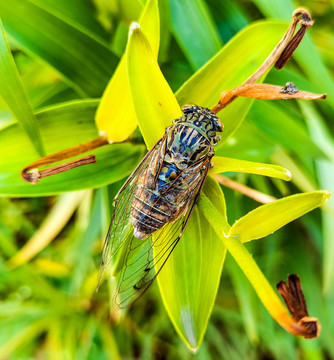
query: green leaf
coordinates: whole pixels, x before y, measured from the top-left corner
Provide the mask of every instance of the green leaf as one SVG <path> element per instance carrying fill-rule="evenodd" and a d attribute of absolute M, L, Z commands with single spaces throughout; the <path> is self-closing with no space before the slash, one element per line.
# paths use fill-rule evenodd
<path fill-rule="evenodd" d="M 260 162 L 265 162 L 269 160 L 271 155 L 276 149 L 275 144 L 272 144 L 266 137 L 261 134 L 255 126 L 251 124 L 247 121 L 244 121 L 235 133 L 225 142 L 223 146 L 216 150 L 215 151 L 215 156 L 229 157 L 243 159 L 251 161 Z"/>
<path fill-rule="evenodd" d="M 143 146 L 129 143 L 110 145 L 95 149 L 91 153 L 96 154 L 97 164 L 84 166 L 53 176 L 44 179 L 37 185 L 33 185 L 22 180 L 20 174 L 23 167 L 36 160 L 36 155 L 24 133 L 16 123 L 0 131 L 0 149 L 4 155 L 0 165 L 0 194 L 11 196 L 42 196 L 51 195 L 63 192 L 97 187 L 117 181 L 127 176 L 143 156 Z M 98 102 L 94 100 L 72 102 L 45 109 L 36 114 L 40 126 L 42 137 L 45 143 L 47 153 L 52 153 L 78 144 L 78 139 L 83 143 L 97 137 L 96 128 L 93 119 Z"/>
<path fill-rule="evenodd" d="M 221 273 L 226 251 L 222 243 L 206 219 L 202 217 L 196 206 L 185 232 L 157 278 L 161 294 L 165 307 L 172 322 L 179 335 L 194 352 L 200 345 L 204 336 L 217 292 Z M 215 203 L 218 209 L 225 215 L 225 204 L 223 194 L 218 183 L 209 176 L 203 190 Z"/>
<path fill-rule="evenodd" d="M 181 105 L 188 103 L 198 104 L 202 106 L 211 107 L 218 102 L 220 93 L 225 90 L 231 89 L 239 85 L 249 77 L 262 63 L 271 52 L 286 30 L 286 24 L 272 21 L 261 21 L 244 29 L 225 45 L 222 50 L 203 67 L 198 71 L 177 91 L 176 96 Z M 254 100 L 243 98 L 239 98 L 218 114 L 224 125 L 225 129 L 218 147 L 222 146 L 225 141 L 234 133 L 245 117 L 251 106 Z"/>
<path fill-rule="evenodd" d="M 255 174 L 277 178 L 287 181 L 291 180 L 291 173 L 286 169 L 281 166 L 261 163 L 252 162 L 243 160 L 227 158 L 223 157 L 215 156 L 212 160 L 214 167 L 209 170 L 210 174 L 215 174 L 223 172 L 241 172 L 246 173 Z"/>
<path fill-rule="evenodd" d="M 264 237 L 272 233 L 283 226 L 310 211 L 322 205 L 329 199 L 331 195 L 329 191 L 317 191 L 313 192 L 298 194 L 290 196 L 284 198 L 259 207 L 256 209 L 250 212 L 238 220 L 232 225 L 229 235 L 232 236 L 237 236 L 241 242 L 245 242 Z"/>
<path fill-rule="evenodd" d="M 297 187 L 303 191 L 307 192 L 311 192 L 317 189 L 317 184 L 313 177 L 302 167 L 298 161 L 298 159 L 294 159 L 290 156 L 283 150 L 277 150 L 271 157 L 272 161 L 281 165 L 289 169 L 293 175 L 292 181 Z"/>
<path fill-rule="evenodd" d="M 258 342 L 259 339 L 256 308 L 254 302 L 254 291 L 239 267 L 236 262 L 232 261 L 227 261 L 226 266 L 234 286 L 235 294 L 238 300 L 240 311 L 242 316 L 245 329 L 251 342 L 254 343 Z"/>
<path fill-rule="evenodd" d="M 146 37 L 138 25 L 132 27 L 132 30 L 126 55 L 127 59 L 127 68 L 132 98 L 136 112 L 139 126 L 144 138 L 146 144 L 149 149 L 163 136 L 166 127 L 172 124 L 172 120 L 182 115 L 181 110 L 173 93 L 165 79 L 157 63 L 156 57 L 153 53 Z"/>
<path fill-rule="evenodd" d="M 0 349 L 2 356 L 7 357 L 11 356 L 14 350 L 18 347 L 28 343 L 34 339 L 42 334 L 45 330 L 49 321 L 47 317 L 45 316 L 39 318 L 33 319 L 29 319 L 29 324 L 23 323 L 24 325 L 13 334 L 8 340 L 4 342 L 0 345 Z"/>
<path fill-rule="evenodd" d="M 182 1 L 174 0 L 169 1 L 171 12 L 171 23 L 173 32 L 175 37 L 190 63 L 194 69 L 197 69 L 203 65 L 221 49 L 221 42 L 215 25 L 204 1 L 200 0 L 184 0 Z"/>
<path fill-rule="evenodd" d="M 123 56 L 102 97 L 96 116 L 96 122 L 100 132 L 106 134 L 111 142 L 120 142 L 126 140 L 137 127 L 137 120 L 131 96 L 128 79 L 125 56 Z M 150 43 L 155 59 L 157 58 L 159 46 L 159 14 L 157 0 L 150 0 L 147 4 L 139 21 L 142 27 L 144 33 Z"/>
<path fill-rule="evenodd" d="M 89 0 L 71 0 L 70 2 L 66 0 L 33 0 L 34 4 L 40 7 L 62 19 L 68 23 L 79 29 L 83 32 L 87 33 L 91 37 L 95 38 L 99 41 L 105 42 L 107 45 L 108 41 L 109 35 L 99 22 L 96 16 L 92 16 L 92 13 L 96 12 L 96 9 L 93 3 Z"/>
<path fill-rule="evenodd" d="M 44 150 L 37 122 L 29 102 L 18 71 L 6 40 L 5 34 L 1 21 L 0 23 L 1 30 L 0 39 L 0 95 L 6 103 L 12 113 L 22 126 L 26 132 L 35 148 L 41 157 L 44 155 Z"/>
<path fill-rule="evenodd" d="M 106 47 L 64 20 L 56 15 L 43 9 L 37 5 L 27 0 L 14 0 L 10 2 L 6 0 L 0 0 L 0 13 L 6 30 L 26 52 L 36 56 L 56 69 L 75 90 L 82 96 L 100 96 L 117 64 L 117 57 Z"/>
<path fill-rule="evenodd" d="M 310 138 L 305 129 L 299 121 L 300 116 L 298 114 L 294 114 L 286 108 L 270 102 L 262 101 L 264 102 L 255 102 L 249 114 L 249 118 L 266 136 L 270 138 L 273 143 L 282 145 L 286 149 L 290 150 L 303 157 L 307 156 L 320 157 L 324 157 L 324 154 L 315 143 L 310 140 Z M 293 143 L 291 140 L 289 134 L 293 134 Z"/>

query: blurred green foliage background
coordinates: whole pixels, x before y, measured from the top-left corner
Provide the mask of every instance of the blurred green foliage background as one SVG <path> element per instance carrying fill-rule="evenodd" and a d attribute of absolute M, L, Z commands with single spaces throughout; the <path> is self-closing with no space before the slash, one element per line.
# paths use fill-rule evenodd
<path fill-rule="evenodd" d="M 105 285 L 95 294 L 98 266 L 103 242 L 112 210 L 111 201 L 124 180 L 145 152 L 140 132 L 135 132 L 132 143 L 117 144 L 94 152 L 99 156 L 99 163 L 86 169 L 78 169 L 35 186 L 24 183 L 19 176 L 21 168 L 39 157 L 8 108 L 16 109 L 16 118 L 31 104 L 33 122 L 39 122 L 43 143 L 48 153 L 91 140 L 97 136 L 94 115 L 99 100 L 126 46 L 129 24 L 139 17 L 145 1 L 134 0 L 0 0 L 0 15 L 29 103 L 24 93 L 3 91 L 9 78 L 4 58 L 5 46 L 1 47 L 0 89 L 4 100 L 0 102 L 0 251 L 0 359 L 118 359 L 122 358 L 217 359 L 334 359 L 334 289 L 333 199 L 322 211 L 316 210 L 265 239 L 246 245 L 273 285 L 291 273 L 299 273 L 311 315 L 318 317 L 322 325 L 322 334 L 318 340 L 305 340 L 291 336 L 272 320 L 232 258 L 227 256 L 215 305 L 202 346 L 196 354 L 192 354 L 176 334 L 163 307 L 156 284 L 124 315 L 116 311 L 110 312 L 110 295 Z M 333 1 L 256 0 L 252 1 L 210 0 L 160 0 L 161 36 L 159 63 L 168 82 L 174 91 L 213 56 L 239 31 L 254 21 L 261 19 L 289 21 L 293 10 L 300 5 L 311 10 L 315 23 L 285 69 L 279 72 L 272 69 L 265 82 L 283 85 L 288 81 L 294 82 L 298 89 L 328 94 L 328 101 L 309 103 L 297 101 L 254 102 L 243 124 L 219 151 L 220 155 L 260 162 L 275 163 L 288 168 L 294 176 L 291 183 L 245 174 L 227 174 L 237 181 L 277 197 L 304 191 L 327 189 L 334 191 L 334 153 L 333 130 L 334 86 L 333 78 L 334 56 Z M 224 187 L 230 224 L 259 204 Z M 64 193 L 76 189 L 86 190 Z"/>

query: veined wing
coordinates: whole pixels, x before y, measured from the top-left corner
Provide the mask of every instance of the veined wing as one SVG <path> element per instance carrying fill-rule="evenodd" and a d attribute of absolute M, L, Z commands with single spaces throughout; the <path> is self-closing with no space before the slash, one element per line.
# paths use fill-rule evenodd
<path fill-rule="evenodd" d="M 115 207 L 110 225 L 104 244 L 100 266 L 98 282 L 98 288 L 105 269 L 108 264 L 110 263 L 111 259 L 126 242 L 130 231 L 133 231 L 130 217 L 131 206 L 138 179 L 142 176 L 149 163 L 152 170 L 158 172 L 161 166 L 164 157 L 166 141 L 166 133 L 152 148 L 145 156 L 136 168 L 132 173 L 119 191 L 114 200 L 114 205 Z"/>
<path fill-rule="evenodd" d="M 152 283 L 166 262 L 182 235 L 195 205 L 207 175 L 208 170 L 210 166 L 210 156 L 203 160 L 194 164 L 186 169 L 177 177 L 166 191 L 160 197 L 167 197 L 176 186 L 183 190 L 175 201 L 181 204 L 177 214 L 174 218 L 174 222 L 167 224 L 145 239 L 138 239 L 132 236 L 126 245 L 125 255 L 122 261 L 121 271 L 117 281 L 117 292 L 115 297 L 115 301 L 118 306 L 123 308 L 131 304 L 139 298 L 148 288 Z"/>

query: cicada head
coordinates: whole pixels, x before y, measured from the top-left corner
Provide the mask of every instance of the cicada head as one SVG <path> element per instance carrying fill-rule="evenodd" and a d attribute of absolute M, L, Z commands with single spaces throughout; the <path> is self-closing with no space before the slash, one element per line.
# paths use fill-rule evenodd
<path fill-rule="evenodd" d="M 216 135 L 217 132 L 223 132 L 223 126 L 219 119 L 212 110 L 202 107 L 195 105 L 185 105 L 181 108 L 184 114 L 181 118 L 174 120 L 174 124 L 180 123 L 187 124 L 195 129 L 204 136 L 209 141 L 211 145 L 215 146 L 221 138 L 219 135 Z"/>

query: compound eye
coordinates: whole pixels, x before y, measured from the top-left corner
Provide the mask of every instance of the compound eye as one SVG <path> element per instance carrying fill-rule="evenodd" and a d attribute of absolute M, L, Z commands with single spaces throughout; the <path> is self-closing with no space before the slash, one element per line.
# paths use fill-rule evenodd
<path fill-rule="evenodd" d="M 182 105 L 182 110 L 184 114 L 191 112 L 192 112 L 192 106 L 190 105 L 184 105 L 183 107 Z"/>
<path fill-rule="evenodd" d="M 216 122 L 217 128 L 217 132 L 221 132 L 225 129 L 224 128 L 223 124 L 219 121 Z"/>

